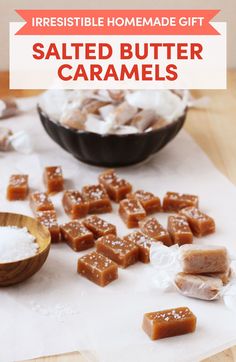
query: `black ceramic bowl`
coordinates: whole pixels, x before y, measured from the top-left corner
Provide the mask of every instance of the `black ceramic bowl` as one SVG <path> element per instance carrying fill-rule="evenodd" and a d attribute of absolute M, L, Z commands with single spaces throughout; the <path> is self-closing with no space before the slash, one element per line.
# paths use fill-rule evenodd
<path fill-rule="evenodd" d="M 125 166 L 141 162 L 151 155 L 157 152 L 161 149 L 174 138 L 183 126 L 186 117 L 186 113 L 178 119 L 159 129 L 144 133 L 121 135 L 115 135 L 109 134 L 103 135 L 85 131 L 79 132 L 75 130 L 67 128 L 51 120 L 47 114 L 38 106 L 38 110 L 41 121 L 44 128 L 50 137 L 64 149 L 70 153 L 76 158 L 83 162 L 99 166 L 112 167 Z"/>

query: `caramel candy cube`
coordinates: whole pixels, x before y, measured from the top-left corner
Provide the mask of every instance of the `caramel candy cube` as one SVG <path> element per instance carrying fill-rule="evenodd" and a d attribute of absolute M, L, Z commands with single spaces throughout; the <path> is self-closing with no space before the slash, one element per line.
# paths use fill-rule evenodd
<path fill-rule="evenodd" d="M 108 258 L 96 252 L 92 252 L 80 258 L 79 257 L 77 270 L 79 274 L 100 286 L 103 287 L 110 283 L 118 278 L 118 268 L 116 264 Z"/>
<path fill-rule="evenodd" d="M 219 273 L 208 273 L 203 275 L 209 276 L 215 278 L 220 278 L 221 282 L 222 280 L 223 285 L 225 285 L 229 283 L 231 275 L 232 275 L 232 271 L 230 267 L 229 267 L 227 271 Z"/>
<path fill-rule="evenodd" d="M 106 235 L 96 240 L 96 246 L 97 252 L 102 254 L 106 256 L 110 259 L 117 263 L 120 267 L 125 268 L 137 262 L 139 257 L 139 249 L 137 245 L 132 242 L 125 240 L 123 240 L 116 236 L 112 235 Z"/>
<path fill-rule="evenodd" d="M 88 203 L 89 207 L 89 213 L 102 213 L 111 212 L 112 210 L 111 202 L 107 193 L 105 189 L 102 185 L 90 185 L 88 186 L 84 186 L 82 190 L 82 195 L 84 200 Z"/>
<path fill-rule="evenodd" d="M 83 220 L 83 223 L 87 229 L 91 231 L 93 234 L 95 239 L 96 239 L 105 235 L 112 234 L 116 236 L 117 234 L 116 230 L 116 226 L 110 223 L 109 223 L 95 215 L 92 215 Z"/>
<path fill-rule="evenodd" d="M 62 168 L 59 166 L 54 166 L 50 167 L 46 167 L 44 173 L 44 182 L 47 189 L 47 193 L 49 194 L 53 194 L 62 191 L 64 188 L 64 181 L 62 172 Z"/>
<path fill-rule="evenodd" d="M 129 228 L 133 228 L 138 227 L 138 222 L 146 217 L 146 213 L 144 209 L 139 201 L 135 199 L 125 199 L 121 201 L 120 200 L 119 209 L 119 213 L 121 217 L 127 226 Z"/>
<path fill-rule="evenodd" d="M 48 229 L 51 235 L 51 239 L 52 243 L 56 243 L 60 241 L 61 240 L 61 236 L 60 229 L 57 222 L 57 218 L 56 214 L 54 210 L 47 210 L 45 211 L 41 211 L 37 212 L 37 220 Z"/>
<path fill-rule="evenodd" d="M 229 270 L 229 260 L 228 253 L 226 248 L 221 246 L 216 246 L 210 245 L 212 246 L 201 245 L 187 244 L 180 247 L 180 259 L 182 267 L 182 271 L 186 273 L 193 274 L 216 273 L 223 273 Z"/>
<path fill-rule="evenodd" d="M 89 203 L 83 199 L 82 195 L 79 191 L 73 190 L 69 190 L 65 191 L 62 199 L 62 203 L 65 211 L 72 219 L 76 219 L 81 218 L 87 215 L 88 213 L 89 207 Z"/>
<path fill-rule="evenodd" d="M 23 175 L 17 174 L 19 175 L 12 175 L 10 178 L 9 183 L 7 189 L 7 199 L 10 201 L 21 200 L 25 200 L 28 194 L 28 189 L 29 191 L 28 184 L 28 175 Z"/>
<path fill-rule="evenodd" d="M 178 273 L 175 278 L 175 284 L 179 292 L 185 296 L 205 300 L 213 300 L 218 299 L 220 295 L 220 291 L 222 290 L 223 284 L 221 279 L 208 276 L 199 275 L 195 275 L 183 273 Z"/>
<path fill-rule="evenodd" d="M 148 219 L 143 221 L 139 223 L 140 227 L 142 232 L 149 237 L 161 242 L 165 245 L 167 246 L 171 246 L 172 245 L 172 241 L 170 236 L 167 230 L 158 222 L 156 218 L 150 218 Z"/>
<path fill-rule="evenodd" d="M 150 338 L 153 340 L 155 340 L 175 336 L 194 332 L 196 328 L 196 322 L 197 320 L 195 316 L 188 307 L 177 307 L 179 308 L 165 310 L 156 312 L 146 313 L 143 319 L 143 329 Z"/>
<path fill-rule="evenodd" d="M 80 251 L 85 250 L 94 246 L 94 239 L 93 234 L 82 224 L 84 223 L 74 220 L 69 222 L 62 225 L 61 226 L 61 233 L 64 241 L 75 251 Z"/>
<path fill-rule="evenodd" d="M 43 192 L 36 191 L 36 192 L 30 194 L 30 206 L 32 210 L 35 215 L 40 211 L 42 211 L 55 210 L 52 202 L 49 198 L 47 194 Z"/>
<path fill-rule="evenodd" d="M 127 198 L 130 199 L 137 199 L 141 204 L 145 210 L 147 214 L 149 214 L 162 211 L 161 210 L 161 203 L 160 198 L 149 192 L 146 192 L 142 190 L 138 190 L 134 193 L 131 193 L 127 195 Z"/>
<path fill-rule="evenodd" d="M 185 208 L 180 211 L 180 215 L 182 215 L 186 217 L 190 227 L 193 233 L 196 237 L 201 237 L 215 232 L 215 223 L 213 219 L 209 216 L 198 210 L 197 208 L 193 207 L 187 207 L 189 208 Z"/>
<path fill-rule="evenodd" d="M 191 244 L 193 241 L 193 235 L 190 228 L 186 218 L 185 217 L 180 215 L 175 215 L 177 216 L 169 216 L 168 221 L 168 226 L 167 228 L 170 235 L 174 244 L 182 245 L 185 244 Z"/>
<path fill-rule="evenodd" d="M 139 261 L 143 262 L 144 263 L 149 263 L 150 261 L 150 249 L 152 242 L 156 242 L 156 240 L 152 239 L 147 236 L 145 236 L 142 232 L 138 231 L 131 233 L 126 236 L 125 236 L 123 240 L 126 241 L 135 243 L 138 246 L 139 250 Z"/>
<path fill-rule="evenodd" d="M 118 203 L 118 202 L 123 199 L 127 197 L 125 196 L 132 191 L 132 187 L 130 183 L 123 179 L 119 178 L 113 169 L 108 169 L 100 174 L 99 177 L 99 183 L 103 185 L 105 188 L 110 198 L 114 201 Z"/>
<path fill-rule="evenodd" d="M 163 200 L 163 211 L 168 212 L 177 212 L 182 209 L 186 207 L 192 206 L 197 208 L 198 206 L 198 197 L 194 195 L 182 194 L 174 192 L 167 192 Z"/>

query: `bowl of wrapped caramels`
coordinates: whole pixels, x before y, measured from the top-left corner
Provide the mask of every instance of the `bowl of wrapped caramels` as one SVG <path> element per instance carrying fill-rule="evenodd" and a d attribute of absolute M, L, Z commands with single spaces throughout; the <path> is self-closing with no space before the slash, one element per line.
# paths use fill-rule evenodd
<path fill-rule="evenodd" d="M 43 94 L 38 110 L 42 124 L 49 136 L 64 149 L 69 152 L 77 159 L 90 164 L 109 167 L 130 165 L 140 162 L 157 152 L 173 139 L 183 126 L 186 116 L 186 99 L 180 92 L 166 90 L 67 90 L 67 91 L 60 90 L 56 91 L 48 91 Z"/>

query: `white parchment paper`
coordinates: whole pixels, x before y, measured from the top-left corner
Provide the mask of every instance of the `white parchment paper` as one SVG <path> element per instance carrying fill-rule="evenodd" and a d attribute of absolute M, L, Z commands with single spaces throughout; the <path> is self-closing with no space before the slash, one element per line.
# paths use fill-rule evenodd
<path fill-rule="evenodd" d="M 67 245 L 61 244 L 52 246 L 48 260 L 40 271 L 28 281 L 19 285 L 0 289 L 0 362 L 14 361 L 46 355 L 88 350 L 93 351 L 100 362 L 113 362 L 196 361 L 236 343 L 236 315 L 224 306 L 221 301 L 207 302 L 187 298 L 174 292 L 159 292 L 150 280 L 150 266 L 139 263 L 124 270 L 119 270 L 119 279 L 102 289 L 76 274 L 77 258 L 87 252 L 75 253 Z M 215 218 L 218 231 L 213 235 L 194 241 L 200 243 L 225 245 L 236 254 L 235 228 L 236 206 L 236 189 L 224 176 L 219 173 L 200 149 L 183 130 L 172 143 L 145 163 L 118 170 L 119 174 L 127 179 L 133 184 L 135 189 L 143 188 L 162 197 L 166 191 L 175 191 L 198 194 L 200 198 L 200 208 Z M 43 190 L 42 176 L 43 166 L 62 165 L 66 181 L 66 187 L 80 189 L 83 185 L 96 183 L 101 168 L 86 165 L 76 160 L 53 142 L 43 130 L 36 112 L 30 109 L 35 105 L 36 99 L 21 100 L 23 106 L 29 109 L 25 114 L 3 121 L 0 125 L 11 128 L 15 131 L 24 129 L 29 132 L 33 140 L 35 151 L 32 155 L 25 156 L 14 152 L 0 153 L 0 211 L 9 211 L 32 215 L 27 201 L 9 203 L 5 197 L 7 183 L 10 175 L 14 173 L 28 173 L 31 190 Z M 196 333 L 152 342 L 141 329 L 143 314 L 146 312 L 187 305 L 198 317 Z M 114 204 L 114 213 L 104 215 L 104 219 L 115 223 L 121 236 L 129 232 L 117 214 L 117 205 Z M 61 194 L 52 197 L 55 204 L 60 222 L 68 220 L 61 207 Z M 166 224 L 167 215 L 156 214 L 161 223 Z"/>

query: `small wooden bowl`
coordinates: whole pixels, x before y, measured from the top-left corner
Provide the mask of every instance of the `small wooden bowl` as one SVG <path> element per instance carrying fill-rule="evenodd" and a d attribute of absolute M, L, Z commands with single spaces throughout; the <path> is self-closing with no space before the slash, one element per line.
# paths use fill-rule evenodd
<path fill-rule="evenodd" d="M 50 248 L 51 239 L 49 231 L 36 220 L 30 217 L 18 214 L 1 212 L 0 215 L 0 226 L 7 226 L 26 227 L 31 234 L 35 237 L 39 247 L 37 254 L 31 257 L 22 260 L 11 262 L 4 263 L 0 263 L 0 287 L 13 285 L 21 282 L 27 279 L 37 272 L 42 266 L 46 260 L 49 252 Z"/>

